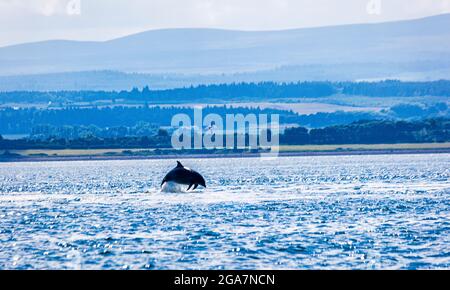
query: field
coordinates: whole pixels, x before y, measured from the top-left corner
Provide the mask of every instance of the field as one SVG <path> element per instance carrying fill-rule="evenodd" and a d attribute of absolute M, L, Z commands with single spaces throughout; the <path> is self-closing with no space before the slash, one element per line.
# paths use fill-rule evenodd
<path fill-rule="evenodd" d="M 57 156 L 61 157 L 68 156 L 93 156 L 106 155 L 110 154 L 113 155 L 115 154 L 120 155 L 124 153 L 124 151 L 138 152 L 139 151 L 151 151 L 154 149 L 146 149 L 142 148 L 140 149 L 75 149 L 53 150 L 49 149 L 21 150 L 11 150 L 8 152 L 15 154 L 19 154 L 23 156 L 40 156 L 44 155 L 49 156 Z"/>
<path fill-rule="evenodd" d="M 423 150 L 450 149 L 450 142 L 444 143 L 431 143 L 409 144 L 358 144 L 336 145 L 283 145 L 279 147 L 279 152 L 284 153 L 309 152 L 331 152 L 354 151 L 361 150 L 365 151 L 376 150 Z M 136 148 L 132 149 L 75 149 L 53 150 L 48 149 L 22 150 L 10 150 L 9 153 L 18 154 L 24 157 L 72 157 L 101 156 L 105 157 L 110 156 L 124 156 L 133 155 L 142 156 L 149 155 L 156 156 L 157 154 L 153 152 L 156 149 L 142 148 Z M 172 154 L 175 152 L 168 148 L 166 149 L 161 149 L 161 151 L 168 150 Z M 4 151 L 0 151 L 0 155 L 5 153 Z M 220 154 L 227 155 L 227 153 L 218 153 Z"/>
<path fill-rule="evenodd" d="M 394 150 L 435 149 L 450 149 L 450 142 L 443 143 L 418 143 L 412 144 L 408 143 L 398 144 L 358 144 L 336 145 L 290 145 L 280 146 L 280 152 L 293 152 L 316 151 L 326 151 L 349 150 Z"/>

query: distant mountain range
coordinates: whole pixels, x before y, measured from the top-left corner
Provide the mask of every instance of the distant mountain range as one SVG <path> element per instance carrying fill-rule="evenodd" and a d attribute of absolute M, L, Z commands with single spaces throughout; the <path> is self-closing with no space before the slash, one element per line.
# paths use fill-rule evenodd
<path fill-rule="evenodd" d="M 447 78 L 450 74 L 450 13 L 421 19 L 375 24 L 364 24 L 276 31 L 237 31 L 213 29 L 170 29 L 149 31 L 103 42 L 87 42 L 56 40 L 16 45 L 0 48 L 0 75 L 13 77 L 0 77 L 0 90 L 12 90 L 19 84 L 26 87 L 36 85 L 44 78 L 59 77 L 55 74 L 78 72 L 71 75 L 64 74 L 59 76 L 67 79 L 67 86 L 79 86 L 90 89 L 97 79 L 83 77 L 83 72 L 87 71 L 98 76 L 102 84 L 101 89 L 129 88 L 137 79 L 139 84 L 147 82 L 151 87 L 152 77 L 161 80 L 159 87 L 168 87 L 203 82 L 281 80 L 349 80 L 395 78 L 413 80 Z M 113 77 L 108 84 L 108 75 L 111 71 L 144 74 L 144 75 L 127 74 L 126 81 L 116 85 Z M 165 83 L 164 78 L 174 81 Z M 47 89 L 51 89 L 51 78 Z M 24 78 L 16 75 L 29 75 Z M 46 74 L 41 77 L 34 74 Z M 64 87 L 66 83 L 58 84 Z"/>

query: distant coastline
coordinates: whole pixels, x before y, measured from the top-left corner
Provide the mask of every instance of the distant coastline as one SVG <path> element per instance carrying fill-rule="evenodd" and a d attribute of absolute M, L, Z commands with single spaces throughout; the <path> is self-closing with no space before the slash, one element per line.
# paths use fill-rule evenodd
<path fill-rule="evenodd" d="M 179 154 L 157 155 L 115 155 L 117 156 L 103 155 L 55 156 L 14 156 L 8 157 L 0 156 L 0 163 L 29 162 L 69 161 L 97 161 L 120 160 L 143 160 L 166 159 L 174 159 L 217 158 L 254 158 L 261 157 L 261 153 L 255 153 L 247 152 L 245 153 L 232 153 L 222 154 L 216 153 L 206 154 L 202 153 L 196 154 Z M 340 156 L 363 155 L 388 155 L 421 154 L 450 154 L 450 148 L 436 148 L 434 149 L 379 149 L 357 150 L 342 150 L 320 151 L 286 152 L 280 152 L 277 157 L 290 157 L 313 156 Z"/>

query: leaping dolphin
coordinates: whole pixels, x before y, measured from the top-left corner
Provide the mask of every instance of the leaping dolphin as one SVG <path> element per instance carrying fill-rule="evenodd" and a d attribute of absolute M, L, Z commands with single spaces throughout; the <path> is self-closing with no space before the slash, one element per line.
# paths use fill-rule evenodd
<path fill-rule="evenodd" d="M 162 187 L 166 182 L 173 182 L 185 185 L 189 185 L 188 190 L 189 191 L 193 185 L 193 191 L 200 185 L 206 188 L 205 180 L 202 175 L 195 171 L 182 165 L 181 162 L 177 161 L 177 166 L 168 173 L 164 178 L 161 184 Z"/>

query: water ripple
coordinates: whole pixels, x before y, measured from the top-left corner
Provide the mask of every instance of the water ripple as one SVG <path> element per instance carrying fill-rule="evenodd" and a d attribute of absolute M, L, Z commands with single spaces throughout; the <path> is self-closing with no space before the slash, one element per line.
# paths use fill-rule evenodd
<path fill-rule="evenodd" d="M 168 193 L 160 191 L 159 184 L 166 172 L 174 166 L 172 160 L 31 163 L 1 163 L 0 169 L 0 268 L 5 269 L 324 269 L 407 269 L 450 268 L 450 185 L 449 180 L 450 154 L 425 155 L 353 156 L 280 158 L 276 160 L 246 159 L 187 159 L 183 163 L 202 172 L 206 178 L 209 188 L 187 193 Z"/>

